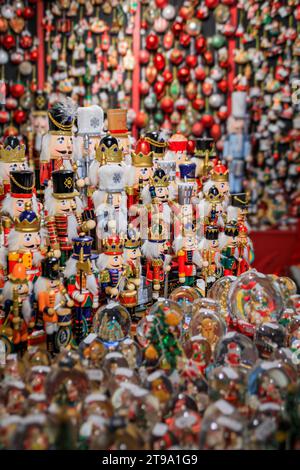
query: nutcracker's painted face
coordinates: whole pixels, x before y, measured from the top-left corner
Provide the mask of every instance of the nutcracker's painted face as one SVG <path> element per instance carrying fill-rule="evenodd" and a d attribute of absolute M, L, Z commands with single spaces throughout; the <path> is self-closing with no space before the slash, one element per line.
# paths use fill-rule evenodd
<path fill-rule="evenodd" d="M 111 204 L 115 210 L 119 210 L 121 203 L 122 196 L 121 193 L 112 193 L 108 196 L 111 198 Z M 108 205 L 108 200 L 107 203 Z"/>
<path fill-rule="evenodd" d="M 28 295 L 29 291 L 29 287 L 27 283 L 21 283 L 14 286 L 16 289 L 17 294 L 22 296 L 23 295 Z"/>
<path fill-rule="evenodd" d="M 190 250 L 195 248 L 195 240 L 193 236 L 188 236 L 184 237 L 184 241 L 183 239 L 185 249 L 189 249 Z"/>
<path fill-rule="evenodd" d="M 59 286 L 61 281 L 59 280 L 61 279 L 50 280 L 49 278 L 48 283 L 50 289 L 54 289 L 58 287 Z"/>
<path fill-rule="evenodd" d="M 11 171 L 23 170 L 27 169 L 27 167 L 26 162 L 14 162 L 10 163 L 6 162 L 0 162 L 0 174 L 3 179 L 4 180 L 9 181 L 9 175 Z"/>
<path fill-rule="evenodd" d="M 216 182 L 214 183 L 218 190 L 221 195 L 227 196 L 229 192 L 229 183 L 227 182 Z"/>
<path fill-rule="evenodd" d="M 137 184 L 141 181 L 144 183 L 148 183 L 150 178 L 153 174 L 153 169 L 150 167 L 144 167 L 142 168 L 136 168 L 136 184 Z"/>
<path fill-rule="evenodd" d="M 219 244 L 218 240 L 208 240 L 208 244 L 209 248 L 216 248 L 220 245 Z"/>
<path fill-rule="evenodd" d="M 133 261 L 138 260 L 141 256 L 141 252 L 140 248 L 135 248 L 133 249 L 128 249 L 128 259 L 132 260 Z"/>
<path fill-rule="evenodd" d="M 76 202 L 75 198 L 71 198 L 69 199 L 56 199 L 56 214 L 61 215 L 66 214 L 70 214 L 76 206 Z"/>
<path fill-rule="evenodd" d="M 108 255 L 108 261 L 107 268 L 110 269 L 120 269 L 123 263 L 123 258 L 122 254 L 115 254 L 113 255 Z"/>
<path fill-rule="evenodd" d="M 20 245 L 27 249 L 31 250 L 35 250 L 40 246 L 41 242 L 40 232 L 33 232 L 29 233 L 21 233 L 20 236 Z"/>
<path fill-rule="evenodd" d="M 227 237 L 227 245 L 236 246 L 236 237 L 228 236 Z"/>
<path fill-rule="evenodd" d="M 28 200 L 28 198 L 14 198 L 13 196 L 12 201 L 13 211 L 14 217 L 18 217 L 25 209 L 25 204 Z"/>
<path fill-rule="evenodd" d="M 49 148 L 49 153 L 51 158 L 54 158 L 71 159 L 73 154 L 73 138 L 72 136 L 64 135 L 52 135 L 51 133 Z"/>
<path fill-rule="evenodd" d="M 155 188 L 156 200 L 157 198 L 158 202 L 164 202 L 168 201 L 169 192 L 168 187 L 162 186 L 160 186 Z"/>

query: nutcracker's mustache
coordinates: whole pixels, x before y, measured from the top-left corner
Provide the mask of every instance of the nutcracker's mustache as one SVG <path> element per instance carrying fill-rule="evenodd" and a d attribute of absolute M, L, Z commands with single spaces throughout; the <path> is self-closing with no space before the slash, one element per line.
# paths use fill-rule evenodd
<path fill-rule="evenodd" d="M 64 150 L 57 150 L 57 152 L 63 155 L 72 155 L 73 151 L 71 150 L 68 151 Z"/>

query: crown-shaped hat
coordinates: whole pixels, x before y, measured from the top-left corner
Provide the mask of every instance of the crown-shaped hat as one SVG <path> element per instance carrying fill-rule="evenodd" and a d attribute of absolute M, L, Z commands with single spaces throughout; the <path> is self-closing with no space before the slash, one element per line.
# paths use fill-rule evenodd
<path fill-rule="evenodd" d="M 26 148 L 24 144 L 20 144 L 20 142 L 18 138 L 14 136 L 10 135 L 5 140 L 4 144 L 0 146 L 0 161 L 8 163 L 23 162 L 26 160 L 25 153 Z"/>
<path fill-rule="evenodd" d="M 211 203 L 215 203 L 216 204 L 222 202 L 224 198 L 224 195 L 218 191 L 217 187 L 216 186 L 212 186 L 209 190 L 208 193 L 205 194 L 205 200 Z"/>
<path fill-rule="evenodd" d="M 237 225 L 232 223 L 229 223 L 225 225 L 224 231 L 225 235 L 233 237 L 237 237 L 239 233 L 239 231 Z"/>
<path fill-rule="evenodd" d="M 21 212 L 21 213 L 18 218 L 14 218 L 15 230 L 19 232 L 24 232 L 28 233 L 33 232 L 38 232 L 40 229 L 40 224 L 41 220 L 39 216 L 32 210 L 32 204 L 31 200 L 25 203 L 25 210 Z"/>
<path fill-rule="evenodd" d="M 107 255 L 118 255 L 123 253 L 124 243 L 124 239 L 119 237 L 118 235 L 113 235 L 103 240 L 103 253 Z"/>
<path fill-rule="evenodd" d="M 214 166 L 214 167 L 210 173 L 211 180 L 215 182 L 227 182 L 229 179 L 229 172 L 227 167 L 219 162 Z"/>
<path fill-rule="evenodd" d="M 219 233 L 219 229 L 217 226 L 211 225 L 209 226 L 207 226 L 205 232 L 205 238 L 208 240 L 218 240 Z"/>
<path fill-rule="evenodd" d="M 128 229 L 127 238 L 125 239 L 124 248 L 129 249 L 135 249 L 140 247 L 141 245 L 141 240 L 139 232 L 129 225 Z"/>
<path fill-rule="evenodd" d="M 98 147 L 96 149 L 95 158 L 102 164 L 115 163 L 117 164 L 122 162 L 122 151 L 119 147 L 117 138 L 109 134 L 104 137 L 101 140 Z"/>
<path fill-rule="evenodd" d="M 155 187 L 168 187 L 169 185 L 169 179 L 165 172 L 165 171 L 160 168 L 159 168 L 155 170 L 155 171 L 152 178 L 150 178 L 151 184 Z"/>
<path fill-rule="evenodd" d="M 136 145 L 135 152 L 132 152 L 131 155 L 132 161 L 132 165 L 136 167 L 152 167 L 153 165 L 153 153 L 151 150 L 150 145 L 144 138 L 140 138 L 142 139 L 139 139 Z"/>

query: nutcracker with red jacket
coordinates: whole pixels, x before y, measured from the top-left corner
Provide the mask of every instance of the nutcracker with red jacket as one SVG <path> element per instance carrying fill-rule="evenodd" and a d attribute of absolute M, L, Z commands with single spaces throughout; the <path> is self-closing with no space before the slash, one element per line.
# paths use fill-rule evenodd
<path fill-rule="evenodd" d="M 127 110 L 118 108 L 119 109 L 107 109 L 107 116 L 108 132 L 112 135 L 117 138 L 119 147 L 121 149 L 124 161 L 129 161 L 132 149 L 133 140 L 127 128 Z"/>
<path fill-rule="evenodd" d="M 41 262 L 46 252 L 45 241 L 45 230 L 41 231 L 40 223 L 41 221 L 40 216 L 35 213 L 32 209 L 32 201 L 25 202 L 25 209 L 18 217 L 14 219 L 14 227 L 10 232 L 8 239 L 8 246 L 7 250 L 8 256 L 8 273 L 11 273 L 16 263 L 22 262 L 25 266 L 28 279 L 33 282 L 38 278 L 41 272 Z"/>
<path fill-rule="evenodd" d="M 27 350 L 28 338 L 35 324 L 35 320 L 31 302 L 32 284 L 27 278 L 25 266 L 21 263 L 16 263 L 11 273 L 8 277 L 8 281 L 6 282 L 2 292 L 5 316 L 1 327 L 2 335 L 4 332 L 5 342 L 11 351 L 19 353 L 21 355 Z"/>
<path fill-rule="evenodd" d="M 238 276 L 252 268 L 250 267 L 254 260 L 254 252 L 253 245 L 248 233 L 248 229 L 246 225 L 242 222 L 238 224 L 238 234 L 236 242 L 237 244 L 238 257 L 237 270 L 237 276 Z"/>
<path fill-rule="evenodd" d="M 238 262 L 238 258 L 237 239 L 239 231 L 237 225 L 232 223 L 227 223 L 224 228 L 224 232 L 221 233 L 219 239 L 219 247 L 221 254 L 221 263 L 223 267 L 223 272 L 225 276 L 232 275 L 234 276 L 237 275 Z"/>
<path fill-rule="evenodd" d="M 50 246 L 53 251 L 55 256 L 60 258 L 60 265 L 64 266 L 69 257 L 72 255 L 73 245 L 72 239 L 77 237 L 81 227 L 82 222 L 81 215 L 83 209 L 81 199 L 78 197 L 79 193 L 75 191 L 74 172 L 71 170 L 59 170 L 52 173 L 52 185 L 47 187 L 45 191 L 45 208 L 46 216 L 45 221 L 49 239 Z"/>
<path fill-rule="evenodd" d="M 66 280 L 67 290 L 69 296 L 74 303 L 74 328 L 73 335 L 77 344 L 88 334 L 92 324 L 94 310 L 99 307 L 99 289 L 97 280 L 92 270 L 92 265 L 91 261 L 98 256 L 91 253 L 93 238 L 82 233 L 79 236 L 73 239 L 74 250 L 72 255 L 67 262 L 63 273 Z"/>
<path fill-rule="evenodd" d="M 141 282 L 141 275 L 142 271 L 141 262 L 141 241 L 140 234 L 129 224 L 126 240 L 125 238 L 123 256 L 124 263 L 127 267 L 125 290 L 121 292 L 119 297 L 120 303 L 130 310 L 134 315 L 134 309 L 139 303 L 138 292 Z"/>
<path fill-rule="evenodd" d="M 171 266 L 172 257 L 168 254 L 169 248 L 168 232 L 164 230 L 164 226 L 157 222 L 156 223 L 152 223 L 149 229 L 149 238 L 142 244 L 142 252 L 146 259 L 146 282 L 152 286 L 152 296 L 155 301 L 160 295 L 160 291 L 165 297 L 168 292 L 168 277 Z"/>
<path fill-rule="evenodd" d="M 92 162 L 89 169 L 88 177 L 90 186 L 94 189 L 99 188 L 101 183 L 100 177 L 103 178 L 103 175 L 100 174 L 100 170 L 102 166 L 111 165 L 121 165 L 123 160 L 122 152 L 119 146 L 117 138 L 109 134 L 101 139 L 99 144 L 96 148 L 95 153 L 95 158 Z"/>
<path fill-rule="evenodd" d="M 229 201 L 229 173 L 228 168 L 219 161 L 218 161 L 210 171 L 209 175 L 209 179 L 203 184 L 203 196 L 207 195 L 211 187 L 215 186 L 221 195 L 223 195 L 223 204 L 224 208 L 227 208 Z"/>
<path fill-rule="evenodd" d="M 142 192 L 145 187 L 149 187 L 150 179 L 153 175 L 153 153 L 150 148 L 150 144 L 143 138 L 140 138 L 136 144 L 135 150 L 131 154 L 131 164 L 134 170 L 134 178 L 132 184 L 128 186 L 127 190 L 128 204 L 128 209 L 137 204 L 142 203 Z"/>
<path fill-rule="evenodd" d="M 16 219 L 18 219 L 21 214 L 25 209 L 25 205 L 27 202 L 31 202 L 33 211 L 39 216 L 41 211 L 41 205 L 37 200 L 35 193 L 34 195 L 35 181 L 33 170 L 17 170 L 10 172 L 10 184 L 11 192 L 7 194 L 3 202 L 2 209 L 2 223 L 4 230 L 4 240 L 5 246 L 7 246 L 9 233 L 13 226 Z"/>
<path fill-rule="evenodd" d="M 205 229 L 205 234 L 203 238 L 199 244 L 199 248 L 201 260 L 201 277 L 204 282 L 200 283 L 197 282 L 204 296 L 216 280 L 222 276 L 222 268 L 220 256 L 219 241 L 219 228 L 214 225 L 208 225 Z"/>
<path fill-rule="evenodd" d="M 187 161 L 187 149 L 188 139 L 183 135 L 178 133 L 174 133 L 169 139 L 168 144 L 168 149 L 164 156 L 164 160 L 169 161 L 176 161 L 176 177 L 179 178 L 180 176 L 180 169 L 179 165 Z"/>
<path fill-rule="evenodd" d="M 10 191 L 10 171 L 23 170 L 27 169 L 27 162 L 25 154 L 26 149 L 24 144 L 20 144 L 20 142 L 18 138 L 14 136 L 8 136 L 0 147 L 0 208 L 5 197 Z"/>
<path fill-rule="evenodd" d="M 198 190 L 201 191 L 203 184 L 203 179 L 205 180 L 210 171 L 214 165 L 214 160 L 217 156 L 215 147 L 215 143 L 213 138 L 199 138 L 195 140 L 195 147 L 193 155 L 191 161 L 196 164 L 196 181 L 198 185 Z"/>
<path fill-rule="evenodd" d="M 165 131 L 161 130 L 163 131 L 150 131 L 145 134 L 145 139 L 150 145 L 151 150 L 153 154 L 154 167 L 156 167 L 156 161 L 163 160 L 164 158 L 167 147 L 167 137 Z"/>
<path fill-rule="evenodd" d="M 43 135 L 40 159 L 40 184 L 45 186 L 50 179 L 53 171 L 56 171 L 63 168 L 70 170 L 74 168 L 73 145 L 73 126 L 75 121 L 76 111 L 76 107 L 70 98 L 66 98 L 65 102 L 56 102 L 48 112 L 49 126 L 49 132 Z"/>

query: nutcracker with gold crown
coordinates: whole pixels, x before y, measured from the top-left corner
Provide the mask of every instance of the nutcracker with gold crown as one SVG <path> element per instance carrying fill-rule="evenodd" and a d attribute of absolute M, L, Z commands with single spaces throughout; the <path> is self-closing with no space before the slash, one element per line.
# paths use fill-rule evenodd
<path fill-rule="evenodd" d="M 39 216 L 41 209 L 41 205 L 37 200 L 35 193 L 34 195 L 35 181 L 33 170 L 17 170 L 10 172 L 10 184 L 11 192 L 6 195 L 2 205 L 2 223 L 4 230 L 4 242 L 7 247 L 8 236 L 14 224 L 14 222 L 21 214 L 25 209 L 25 205 L 27 202 L 31 202 L 33 211 Z"/>
<path fill-rule="evenodd" d="M 127 308 L 128 308 L 133 316 L 135 308 L 139 303 L 138 292 L 141 282 L 142 267 L 141 266 L 141 241 L 140 234 L 130 225 L 129 225 L 126 238 L 124 242 L 124 246 L 123 257 L 124 263 L 127 267 L 125 290 L 120 293 L 119 302 Z"/>
<path fill-rule="evenodd" d="M 77 345 L 81 342 L 88 333 L 92 324 L 94 310 L 99 307 L 99 288 L 97 280 L 92 270 L 92 258 L 96 260 L 97 256 L 91 253 L 93 238 L 82 233 L 79 236 L 73 239 L 74 250 L 72 255 L 67 262 L 63 273 L 66 280 L 68 296 L 74 301 L 74 323 L 73 336 Z"/>
<path fill-rule="evenodd" d="M 73 145 L 73 126 L 75 121 L 76 111 L 76 106 L 70 98 L 66 98 L 65 101 L 55 103 L 52 108 L 48 111 L 49 127 L 49 132 L 43 136 L 41 149 L 40 162 L 40 181 L 41 185 L 46 185 L 51 178 L 52 172 L 64 168 L 69 170 L 74 168 Z"/>
<path fill-rule="evenodd" d="M 199 209 L 200 224 L 204 227 L 204 231 L 207 225 L 216 225 L 222 231 L 226 221 L 226 209 L 224 205 L 224 197 L 222 193 L 220 193 L 215 185 L 210 187 L 207 193 L 205 193 L 203 199 L 201 199 L 198 207 Z"/>
<path fill-rule="evenodd" d="M 221 233 L 219 239 L 219 247 L 221 254 L 221 263 L 223 267 L 223 272 L 225 276 L 230 275 L 234 276 L 237 274 L 238 260 L 237 240 L 238 232 L 238 228 L 236 224 L 231 223 L 227 223 L 224 228 L 224 232 Z"/>
<path fill-rule="evenodd" d="M 41 222 L 40 216 L 35 213 L 32 209 L 32 203 L 30 200 L 25 203 L 25 209 L 19 216 L 14 219 L 14 227 L 10 232 L 8 239 L 8 246 L 7 250 L 8 254 L 8 273 L 11 273 L 14 267 L 17 262 L 22 262 L 25 266 L 28 279 L 33 282 L 39 277 L 41 270 L 41 262 L 46 251 L 45 242 L 45 235 L 44 230 L 41 234 L 40 222 Z"/>
<path fill-rule="evenodd" d="M 88 186 L 89 184 L 89 169 L 95 159 L 96 148 L 104 134 L 103 128 L 104 114 L 102 108 L 98 104 L 85 107 L 78 107 L 77 112 L 77 131 L 76 136 L 74 139 L 74 160 L 77 167 L 77 171 L 79 187 L 87 187 L 88 208 L 92 209 L 91 191 Z"/>
<path fill-rule="evenodd" d="M 92 162 L 90 166 L 88 175 L 89 183 L 93 189 L 99 188 L 100 182 L 100 167 L 107 165 L 121 165 L 123 160 L 122 157 L 122 151 L 119 147 L 118 140 L 112 135 L 108 134 L 101 139 L 95 151 L 95 158 Z"/>
<path fill-rule="evenodd" d="M 215 143 L 213 138 L 206 138 L 201 138 L 195 139 L 195 149 L 191 161 L 196 164 L 196 179 L 198 186 L 198 190 L 201 191 L 203 184 L 203 179 L 205 180 L 210 171 L 214 165 L 214 160 L 217 156 L 215 147 Z"/>
<path fill-rule="evenodd" d="M 145 140 L 150 144 L 151 152 L 152 150 L 153 154 L 154 167 L 156 167 L 156 161 L 163 160 L 164 158 L 167 147 L 167 136 L 164 130 L 160 131 L 152 131 L 146 132 L 145 136 Z"/>
<path fill-rule="evenodd" d="M 75 190 L 74 171 L 70 170 L 57 170 L 52 173 L 52 185 L 47 187 L 45 191 L 45 199 L 46 225 L 51 249 L 54 250 L 54 255 L 60 258 L 60 263 L 63 267 L 72 253 L 73 246 L 72 239 L 78 236 L 82 222 L 81 216 L 82 210 L 82 204 L 80 198 L 78 197 L 79 193 Z"/>
<path fill-rule="evenodd" d="M 172 257 L 168 254 L 169 248 L 168 232 L 163 225 L 158 222 L 160 221 L 154 222 L 153 219 L 149 231 L 149 238 L 142 244 L 142 252 L 146 259 L 146 283 L 152 286 L 152 298 L 157 300 L 163 287 L 164 292 L 163 295 L 167 296 L 168 292 L 168 277 L 171 266 Z"/>
<path fill-rule="evenodd" d="M 14 136 L 8 136 L 0 147 L 0 210 L 1 208 L 2 202 L 7 194 L 9 194 L 10 190 L 10 171 L 23 170 L 27 169 L 27 162 L 25 154 L 25 145 L 20 143 L 19 139 Z"/>
<path fill-rule="evenodd" d="M 202 292 L 204 296 L 209 289 L 218 278 L 222 276 L 222 266 L 220 260 L 219 237 L 219 228 L 214 225 L 208 225 L 205 229 L 205 233 L 204 238 L 200 241 L 199 246 L 200 255 L 201 259 L 201 277 L 204 283 L 199 283 L 199 287 Z"/>
<path fill-rule="evenodd" d="M 150 144 L 143 138 L 141 138 L 137 141 L 135 149 L 131 154 L 131 164 L 134 169 L 134 179 L 132 185 L 127 188 L 128 204 L 128 209 L 137 204 L 142 203 L 142 192 L 145 187 L 149 187 L 150 179 L 153 175 L 153 153 L 150 148 Z"/>
<path fill-rule="evenodd" d="M 169 161 L 176 161 L 176 177 L 179 178 L 180 176 L 180 172 L 179 165 L 187 161 L 187 149 L 188 139 L 183 135 L 179 133 L 174 133 L 170 138 L 168 142 L 168 149 L 164 156 L 164 160 Z"/>
<path fill-rule="evenodd" d="M 226 208 L 229 202 L 229 173 L 228 168 L 219 161 L 218 161 L 210 171 L 209 175 L 209 179 L 204 183 L 203 188 L 203 193 L 204 197 L 207 195 L 211 187 L 216 187 L 220 194 L 223 195 L 223 206 Z"/>
<path fill-rule="evenodd" d="M 168 160 L 157 160 L 156 165 L 156 169 L 162 169 L 168 177 L 169 181 L 169 190 L 170 192 L 170 189 L 173 196 L 173 200 L 177 198 L 178 189 L 177 185 L 178 181 L 178 179 L 176 175 L 176 161 Z"/>
<path fill-rule="evenodd" d="M 127 110 L 118 108 L 116 109 L 108 109 L 107 112 L 108 133 L 112 135 L 117 138 L 119 147 L 122 152 L 124 162 L 130 157 L 132 149 L 132 138 L 127 128 Z"/>
<path fill-rule="evenodd" d="M 8 277 L 8 281 L 6 282 L 2 292 L 3 298 L 5 316 L 3 324 L 1 326 L 1 333 L 4 337 L 4 341 L 10 349 L 22 355 L 26 351 L 28 342 L 28 337 L 35 324 L 35 320 L 31 302 L 32 285 L 28 280 L 25 267 L 22 263 L 16 263 L 11 273 Z"/>

